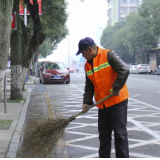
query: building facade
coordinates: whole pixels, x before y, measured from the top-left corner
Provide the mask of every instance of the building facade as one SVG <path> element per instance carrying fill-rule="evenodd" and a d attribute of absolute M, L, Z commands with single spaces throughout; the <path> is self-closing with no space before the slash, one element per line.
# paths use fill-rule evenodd
<path fill-rule="evenodd" d="M 138 8 L 142 2 L 142 0 L 107 0 L 108 4 L 107 16 L 108 16 L 107 26 L 112 25 L 110 26 L 114 26 L 116 22 L 118 22 L 122 20 L 125 20 L 125 18 L 130 12 L 137 11 L 138 9 Z"/>

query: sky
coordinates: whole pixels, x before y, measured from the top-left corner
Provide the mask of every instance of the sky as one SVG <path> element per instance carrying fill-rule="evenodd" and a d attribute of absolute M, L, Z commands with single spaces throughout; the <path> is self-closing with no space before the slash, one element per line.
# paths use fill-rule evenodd
<path fill-rule="evenodd" d="M 95 43 L 99 46 L 100 46 L 100 44 L 99 40 L 103 30 L 106 27 L 107 23 L 107 0 L 85 0 L 84 2 L 80 2 L 80 0 L 65 0 L 68 2 L 67 13 L 69 14 L 68 19 L 66 24 L 68 28 L 69 32 L 69 35 L 59 43 L 56 50 L 54 50 L 52 54 L 48 56 L 44 59 L 39 59 L 39 61 L 47 60 L 54 61 L 62 62 L 67 66 L 65 67 L 70 67 L 72 59 L 73 60 L 79 60 L 81 56 L 82 55 L 76 56 L 75 55 L 78 50 L 78 46 L 79 40 L 86 37 L 90 37 L 94 39 Z"/>

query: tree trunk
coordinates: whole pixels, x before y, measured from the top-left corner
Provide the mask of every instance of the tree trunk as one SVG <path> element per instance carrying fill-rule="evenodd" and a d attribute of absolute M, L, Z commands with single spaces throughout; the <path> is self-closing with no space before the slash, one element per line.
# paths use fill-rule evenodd
<path fill-rule="evenodd" d="M 32 37 L 26 27 L 23 25 L 22 24 L 22 29 L 24 37 L 24 44 L 25 44 L 24 48 L 24 52 L 22 60 L 22 65 L 24 72 L 22 73 L 26 74 L 27 73 L 26 71 L 29 67 L 30 61 L 31 63 L 31 57 L 32 59 L 33 55 L 37 49 L 43 42 L 44 41 L 46 36 L 45 34 L 41 32 L 41 24 L 39 16 L 39 12 L 37 0 L 33 0 L 33 6 L 30 2 L 30 0 L 24 0 L 25 4 L 26 4 L 28 9 L 30 13 L 30 15 L 33 21 L 34 27 L 34 31 Z M 23 79 L 23 89 L 25 84 L 25 79 L 26 77 L 24 74 Z"/>
<path fill-rule="evenodd" d="M 22 70 L 23 71 L 22 78 L 22 90 L 26 89 L 25 88 L 24 89 L 26 77 L 28 73 L 28 68 L 23 67 Z"/>
<path fill-rule="evenodd" d="M 12 30 L 11 39 L 11 92 L 10 99 L 19 99 L 23 98 L 22 85 L 22 65 L 21 48 L 21 38 L 22 34 L 21 21 L 18 13 L 17 16 L 17 30 L 13 31 Z M 19 13 L 19 0 L 14 0 L 13 9 L 14 12 Z"/>
<path fill-rule="evenodd" d="M 1 99 L 3 87 L 3 83 L 4 75 L 7 63 L 8 56 L 10 43 L 11 26 L 12 18 L 12 0 L 0 0 L 0 99 Z"/>
<path fill-rule="evenodd" d="M 134 49 L 133 54 L 132 64 L 134 64 L 136 60 L 135 59 L 135 55 L 136 53 Z"/>
<path fill-rule="evenodd" d="M 27 28 L 24 24 L 24 23 L 21 24 L 22 28 L 22 33 L 23 37 L 22 35 L 23 44 L 23 48 L 22 61 L 22 68 L 23 72 L 22 79 L 22 89 L 24 89 L 26 77 L 28 73 L 28 70 L 30 62 L 27 58 L 27 54 L 29 45 L 29 41 L 31 38 L 31 36 Z"/>

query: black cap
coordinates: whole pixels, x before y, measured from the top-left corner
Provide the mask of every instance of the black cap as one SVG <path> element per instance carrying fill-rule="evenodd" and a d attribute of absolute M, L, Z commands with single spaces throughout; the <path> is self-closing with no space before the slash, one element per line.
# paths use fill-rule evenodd
<path fill-rule="evenodd" d="M 79 46 L 78 44 L 79 49 L 77 53 L 75 54 L 78 55 L 85 49 L 94 45 L 94 40 L 92 38 L 88 37 L 87 37 L 83 39 L 82 38 L 79 42 Z"/>

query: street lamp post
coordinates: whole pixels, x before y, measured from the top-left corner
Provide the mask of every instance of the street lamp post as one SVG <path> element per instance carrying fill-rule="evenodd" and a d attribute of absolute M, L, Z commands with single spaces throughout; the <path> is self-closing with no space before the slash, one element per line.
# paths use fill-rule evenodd
<path fill-rule="evenodd" d="M 24 12 L 24 23 L 27 28 L 27 5 L 25 3 Z"/>

